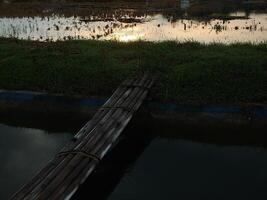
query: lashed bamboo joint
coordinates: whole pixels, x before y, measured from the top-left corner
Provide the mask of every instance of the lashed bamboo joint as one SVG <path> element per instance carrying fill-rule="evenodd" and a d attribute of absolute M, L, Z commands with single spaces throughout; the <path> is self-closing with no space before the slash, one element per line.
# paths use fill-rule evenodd
<path fill-rule="evenodd" d="M 101 159 L 103 158 L 110 148 L 114 146 L 115 142 L 120 134 L 124 129 L 134 114 L 138 109 L 147 95 L 149 90 L 153 84 L 154 78 L 146 74 L 141 77 L 137 77 L 124 81 L 103 106 L 98 111 L 90 121 L 74 136 L 75 138 L 65 147 L 28 183 L 20 189 L 17 193 L 13 195 L 12 200 L 53 200 L 70 199 L 72 195 L 76 192 L 78 188 L 92 172 Z"/>

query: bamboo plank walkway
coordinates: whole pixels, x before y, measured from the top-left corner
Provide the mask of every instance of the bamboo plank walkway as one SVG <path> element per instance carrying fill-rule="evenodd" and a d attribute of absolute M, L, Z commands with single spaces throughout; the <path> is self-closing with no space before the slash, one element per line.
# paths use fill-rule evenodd
<path fill-rule="evenodd" d="M 101 159 L 103 158 L 110 148 L 114 146 L 118 137 L 130 120 L 135 112 L 138 110 L 153 84 L 154 78 L 146 74 L 141 77 L 134 78 L 124 81 L 102 107 L 98 111 L 90 121 L 75 135 L 73 140 L 56 155 L 54 159 L 49 162 L 32 180 L 21 188 L 17 193 L 13 195 L 12 200 L 65 200 L 70 199 L 72 195 L 76 192 L 78 188 L 87 178 L 92 172 Z"/>

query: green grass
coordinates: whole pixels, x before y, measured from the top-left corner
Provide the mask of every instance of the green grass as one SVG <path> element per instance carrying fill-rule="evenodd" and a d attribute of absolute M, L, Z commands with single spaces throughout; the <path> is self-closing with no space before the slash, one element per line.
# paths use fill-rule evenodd
<path fill-rule="evenodd" d="M 141 42 L 124 43 L 104 41 L 71 41 L 51 43 L 47 43 L 0 39 L 0 89 L 44 91 L 54 93 L 62 93 L 67 95 L 100 96 L 109 96 L 124 79 L 137 73 L 148 71 L 158 75 L 158 81 L 152 94 L 157 100 L 166 101 L 172 101 L 182 104 L 231 104 L 254 103 L 267 103 L 267 44 L 254 45 L 250 44 L 238 44 L 228 45 L 214 44 L 206 45 L 190 42 L 186 43 L 166 42 L 161 43 Z"/>

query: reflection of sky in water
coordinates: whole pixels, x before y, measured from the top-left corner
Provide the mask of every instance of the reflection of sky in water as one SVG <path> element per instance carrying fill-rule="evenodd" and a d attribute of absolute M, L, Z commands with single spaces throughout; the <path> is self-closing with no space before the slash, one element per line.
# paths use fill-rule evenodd
<path fill-rule="evenodd" d="M 39 40 L 43 41 L 50 40 L 87 39 L 101 39 L 125 41 L 141 40 L 156 41 L 173 40 L 182 41 L 193 40 L 203 42 L 221 42 L 225 43 L 236 42 L 258 42 L 267 41 L 267 14 L 255 14 L 251 13 L 248 19 L 237 19 L 225 21 L 221 20 L 200 21 L 194 20 L 175 20 L 165 18 L 161 14 L 144 16 L 138 18 L 138 21 L 126 22 L 115 20 L 99 21 L 91 19 L 85 20 L 78 17 L 68 17 L 66 18 L 57 16 L 45 17 L 39 17 L 29 18 L 25 17 L 21 18 L 0 18 L 0 37 L 13 37 L 22 39 Z M 235 13 L 231 13 L 230 16 L 241 16 L 246 14 L 240 12 Z"/>
<path fill-rule="evenodd" d="M 140 200 L 145 200 L 149 199 L 158 200 L 166 199 L 170 200 L 185 199 L 238 200 L 236 199 L 262 200 L 267 199 L 266 189 L 267 181 L 267 151 L 263 149 L 259 149 L 250 147 L 232 146 L 219 146 L 207 144 L 195 143 L 189 141 L 177 140 L 155 139 L 137 161 L 129 173 L 125 175 L 108 199 L 111 200 L 123 199 Z"/>
<path fill-rule="evenodd" d="M 24 184 L 33 177 L 33 175 L 47 163 L 55 154 L 57 152 L 63 147 L 71 137 L 71 134 L 60 133 L 56 134 L 48 133 L 42 130 L 26 128 L 17 128 L 4 125 L 0 124 L 0 158 L 1 162 L 0 169 L 0 187 L 1 185 L 0 199 L 6 199 L 20 188 Z"/>

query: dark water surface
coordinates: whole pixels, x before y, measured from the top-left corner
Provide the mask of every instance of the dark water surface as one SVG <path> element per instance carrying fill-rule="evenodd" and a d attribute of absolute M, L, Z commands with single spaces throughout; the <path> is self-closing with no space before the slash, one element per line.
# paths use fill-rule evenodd
<path fill-rule="evenodd" d="M 197 128 L 184 126 L 171 125 L 152 120 L 147 116 L 137 115 L 123 133 L 118 144 L 104 159 L 90 177 L 74 196 L 72 200 L 79 200 L 88 199 L 88 195 L 94 199 L 100 200 L 104 199 L 115 200 L 133 200 L 192 199 L 231 199 L 237 199 L 260 200 L 267 199 L 267 152 L 265 138 L 258 129 L 224 128 L 219 129 L 208 127 Z M 64 123 L 53 123 L 40 126 L 43 121 L 49 121 L 42 118 L 41 120 L 32 120 L 28 119 L 27 126 L 36 128 L 23 128 L 23 123 L 16 127 L 17 121 L 6 120 L 4 125 L 0 123 L 0 157 L 1 161 L 0 170 L 0 199 L 7 199 L 24 184 L 56 154 L 69 140 L 84 121 L 76 125 L 69 123 L 70 132 L 58 127 L 64 127 Z"/>
<path fill-rule="evenodd" d="M 48 161 L 54 157 L 55 153 L 59 151 L 69 140 L 73 135 L 69 133 L 60 133 L 48 132 L 44 130 L 40 129 L 27 128 L 17 127 L 5 125 L 0 123 L 0 158 L 1 162 L 0 169 L 0 199 L 3 200 L 9 199 L 13 193 L 17 191 L 20 187 L 32 178 Z"/>
<path fill-rule="evenodd" d="M 218 200 L 222 199 L 233 200 L 241 199 L 256 200 L 262 200 L 267 199 L 267 194 L 266 190 L 267 182 L 267 150 L 255 147 L 237 146 L 219 146 L 211 144 L 206 144 L 182 140 L 156 138 L 151 143 L 137 160 L 131 170 L 126 173 L 108 199 L 111 200 L 120 200 L 124 199 L 131 200 L 149 200 L 147 199 L 160 200 L 165 199 L 172 200 L 205 199 Z"/>
<path fill-rule="evenodd" d="M 64 4 L 59 1 L 53 1 L 53 3 L 38 4 L 27 1 L 26 3 L 13 1 L 4 0 L 0 5 L 0 37 L 25 39 L 30 40 L 48 41 L 80 39 L 114 40 L 127 42 L 139 40 L 154 41 L 161 41 L 172 40 L 184 42 L 190 40 L 208 43 L 215 42 L 227 43 L 240 42 L 249 42 L 258 43 L 267 41 L 267 0 L 255 1 L 250 1 L 240 0 L 236 1 L 226 0 L 180 0 L 174 1 L 170 0 L 136 1 L 110 1 L 106 3 L 102 1 L 89 1 L 77 3 L 66 1 Z"/>

